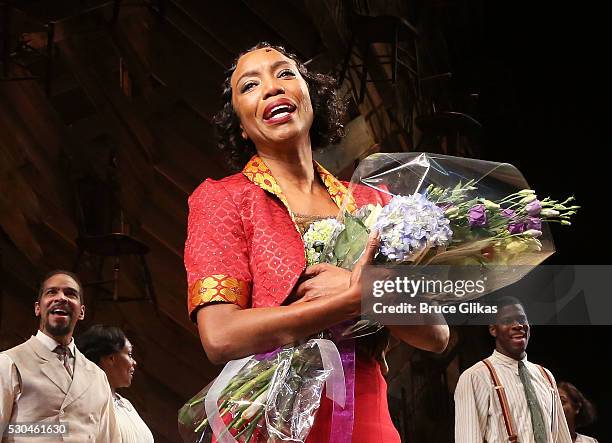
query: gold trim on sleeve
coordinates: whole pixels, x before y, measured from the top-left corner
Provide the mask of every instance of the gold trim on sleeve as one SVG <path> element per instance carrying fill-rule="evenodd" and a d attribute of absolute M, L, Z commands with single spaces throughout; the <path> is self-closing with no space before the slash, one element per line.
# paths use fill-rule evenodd
<path fill-rule="evenodd" d="M 244 309 L 248 307 L 249 301 L 248 283 L 242 280 L 222 274 L 216 274 L 197 280 L 192 286 L 189 292 L 190 296 L 190 312 L 198 306 L 214 302 L 232 303 L 237 305 Z"/>

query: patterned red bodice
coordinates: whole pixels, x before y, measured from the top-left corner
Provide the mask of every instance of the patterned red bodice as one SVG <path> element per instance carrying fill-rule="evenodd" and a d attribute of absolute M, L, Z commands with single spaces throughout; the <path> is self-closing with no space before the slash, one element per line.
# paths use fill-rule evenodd
<path fill-rule="evenodd" d="M 254 156 L 240 173 L 218 180 L 206 179 L 189 198 L 188 236 L 186 241 L 184 259 L 188 280 L 188 311 L 193 320 L 197 309 L 211 303 L 234 303 L 243 308 L 277 306 L 283 303 L 294 287 L 306 264 L 302 238 L 295 224 L 285 196 L 267 166 L 258 156 Z M 350 194 L 345 183 L 339 181 L 316 162 L 315 167 L 330 196 L 339 207 L 347 200 L 346 209 L 351 212 L 363 204 L 384 202 L 384 196 L 364 186 L 356 186 Z"/>

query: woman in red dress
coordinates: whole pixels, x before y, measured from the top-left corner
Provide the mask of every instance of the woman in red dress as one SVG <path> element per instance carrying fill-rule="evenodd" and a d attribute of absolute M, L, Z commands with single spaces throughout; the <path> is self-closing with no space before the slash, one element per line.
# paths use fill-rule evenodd
<path fill-rule="evenodd" d="M 381 202 L 381 196 L 368 190 L 359 190 L 349 196 L 346 186 L 313 160 L 312 148 L 326 145 L 342 134 L 342 103 L 335 93 L 333 79 L 323 75 L 310 73 L 300 61 L 282 48 L 262 43 L 239 56 L 225 83 L 223 110 L 215 117 L 221 136 L 220 147 L 228 152 L 231 164 L 243 171 L 219 180 L 206 179 L 191 195 L 185 258 L 189 289 L 188 306 L 190 316 L 197 324 L 203 347 L 210 361 L 218 364 L 253 354 L 263 353 L 305 338 L 360 315 L 359 267 L 351 272 L 329 265 L 306 266 L 302 236 L 309 223 L 319 218 L 336 217 L 344 197 L 350 198 L 349 211 L 367 203 Z M 387 403 L 386 384 L 376 357 L 376 339 L 357 343 L 356 359 L 351 362 L 355 381 L 352 397 L 352 413 L 340 434 L 332 428 L 333 405 L 323 397 L 308 442 L 345 442 L 378 443 L 400 442 L 399 436 L 390 419 Z M 404 342 L 425 350 L 443 352 L 449 335 L 447 326 L 388 326 L 388 332 Z"/>

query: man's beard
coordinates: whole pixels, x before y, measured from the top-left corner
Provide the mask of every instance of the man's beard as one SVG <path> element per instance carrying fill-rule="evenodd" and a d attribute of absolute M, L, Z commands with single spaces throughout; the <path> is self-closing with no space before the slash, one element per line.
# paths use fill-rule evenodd
<path fill-rule="evenodd" d="M 49 320 L 47 320 L 45 324 L 45 330 L 51 334 L 52 335 L 58 337 L 64 336 L 71 332 L 71 326 L 70 322 L 69 322 L 64 325 L 55 325 L 55 326 L 50 324 Z"/>

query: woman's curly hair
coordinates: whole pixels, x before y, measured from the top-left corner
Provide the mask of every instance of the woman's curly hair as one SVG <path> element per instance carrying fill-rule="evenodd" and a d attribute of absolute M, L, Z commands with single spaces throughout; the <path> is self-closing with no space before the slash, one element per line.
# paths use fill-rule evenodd
<path fill-rule="evenodd" d="M 595 406 L 572 384 L 561 380 L 557 385 L 557 388 L 566 392 L 575 409 L 579 409 L 575 419 L 575 427 L 579 428 L 588 426 L 596 420 L 597 415 Z"/>
<path fill-rule="evenodd" d="M 329 144 L 338 142 L 344 135 L 344 129 L 343 122 L 347 106 L 346 102 L 337 93 L 335 79 L 328 75 L 309 72 L 304 64 L 294 54 L 290 53 L 280 46 L 272 45 L 266 42 L 261 42 L 253 47 L 241 53 L 236 59 L 228 71 L 224 82 L 222 95 L 223 105 L 222 109 L 215 115 L 213 120 L 216 126 L 219 149 L 226 154 L 230 167 L 237 171 L 241 170 L 247 162 L 256 152 L 253 142 L 242 138 L 239 118 L 233 109 L 232 98 L 231 77 L 236 68 L 238 61 L 243 55 L 255 50 L 265 48 L 274 49 L 295 62 L 299 72 L 307 84 L 313 109 L 313 121 L 310 131 L 311 145 L 315 148 L 323 147 Z"/>

